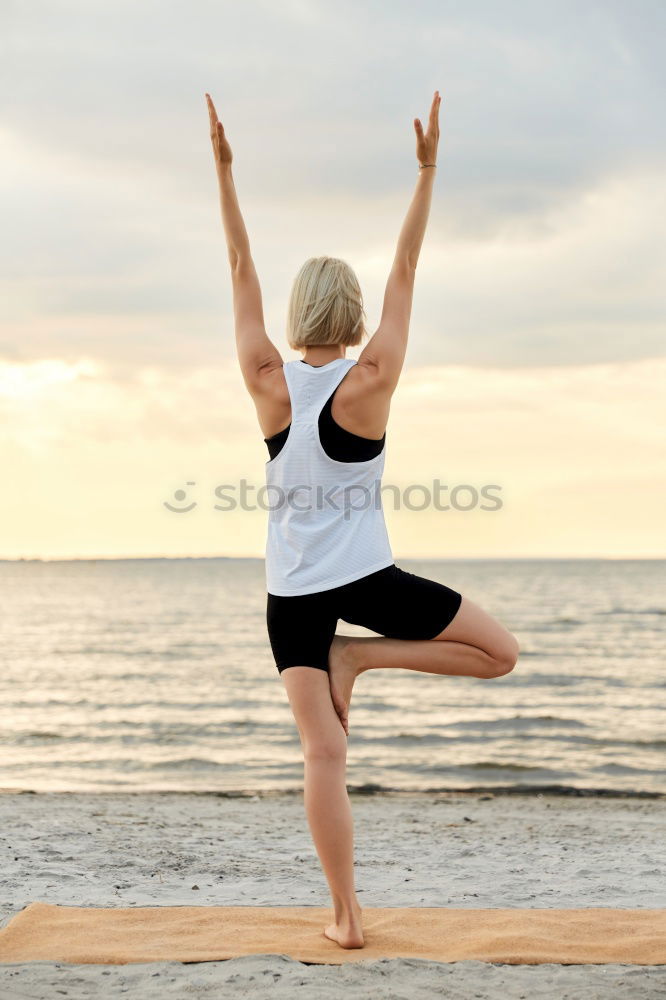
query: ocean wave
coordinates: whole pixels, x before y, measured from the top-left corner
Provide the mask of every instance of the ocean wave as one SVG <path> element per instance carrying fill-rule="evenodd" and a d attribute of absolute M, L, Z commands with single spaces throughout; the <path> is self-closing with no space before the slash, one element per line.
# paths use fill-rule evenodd
<path fill-rule="evenodd" d="M 615 615 L 649 615 L 662 616 L 666 615 L 666 608 L 659 607 L 647 608 L 634 608 L 614 607 L 614 608 L 596 612 L 597 615 L 606 615 L 610 616 Z"/>
<path fill-rule="evenodd" d="M 185 758 L 175 758 L 168 760 L 156 761 L 145 765 L 146 770 L 152 771 L 167 770 L 185 770 L 194 771 L 215 769 L 216 770 L 223 770 L 226 772 L 239 769 L 239 765 L 230 764 L 225 761 L 218 761 L 207 758 L 193 757 L 187 757 Z"/>
<path fill-rule="evenodd" d="M 666 799 L 666 788 L 659 790 L 642 790 L 579 785 L 564 783 L 544 783 L 540 782 L 503 784 L 470 784 L 426 786 L 398 786 L 379 783 L 367 783 L 356 786 L 348 784 L 347 789 L 351 795 L 379 795 L 383 794 L 404 795 L 421 795 L 425 796 L 462 794 L 471 795 L 527 795 L 542 796 L 547 794 L 577 797 L 608 797 L 652 799 Z M 300 793 L 301 789 L 297 787 L 293 789 L 281 789 L 279 794 L 291 795 Z M 238 793 L 229 793 L 232 797 Z"/>
<path fill-rule="evenodd" d="M 564 726 L 581 729 L 588 728 L 586 723 L 577 719 L 548 714 L 544 715 L 519 715 L 482 720 L 461 720 L 444 724 L 448 727 L 459 729 L 476 728 L 483 726 L 490 729 L 499 728 L 516 723 L 520 726 L 526 727 L 534 725 L 542 725 L 548 722 L 559 727 Z"/>

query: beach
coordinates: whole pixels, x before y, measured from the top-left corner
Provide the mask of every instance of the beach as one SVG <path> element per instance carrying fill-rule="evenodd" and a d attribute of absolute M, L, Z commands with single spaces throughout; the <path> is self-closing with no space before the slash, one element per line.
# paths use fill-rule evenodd
<path fill-rule="evenodd" d="M 6 793 L 0 794 L 0 823 L 3 864 L 0 879 L 0 918 L 3 926 L 29 902 L 108 907 L 193 905 L 330 906 L 330 896 L 308 831 L 301 792 L 242 795 L 179 793 Z M 590 907 L 665 908 L 666 795 L 514 792 L 483 792 L 350 794 L 355 824 L 356 887 L 362 906 L 571 908 Z M 308 965 L 275 953 L 204 963 L 144 963 L 132 965 L 73 965 L 50 962 L 0 965 L 0 995 L 4 999 L 130 995 L 134 997 L 183 996 L 282 996 L 422 998 L 431 997 L 519 998 L 612 997 L 652 1000 L 666 995 L 666 966 L 600 965 L 554 965 L 514 966 L 481 962 L 440 963 L 413 959 L 389 959 L 336 966 Z"/>
<path fill-rule="evenodd" d="M 0 784 L 0 920 L 3 926 L 31 902 L 93 907 L 190 906 L 331 906 L 330 898 L 307 824 L 303 802 L 303 758 L 298 733 L 265 636 L 263 562 L 251 558 L 6 564 L 3 578 L 5 670 L 0 682 L 4 711 Z M 512 674 L 491 681 L 396 670 L 373 670 L 359 678 L 351 704 L 347 778 L 355 824 L 356 887 L 361 906 L 470 908 L 666 908 L 666 792 L 663 763 L 663 598 L 666 562 L 590 560 L 456 561 L 406 562 L 404 567 L 453 586 L 492 610 L 521 640 L 521 659 Z M 0 965 L 0 998 L 166 997 L 247 997 L 454 998 L 666 1000 L 666 966 L 541 964 L 519 965 L 474 961 L 438 962 L 414 958 L 359 959 L 342 965 L 306 964 L 278 951 L 212 962 L 97 965 L 38 962 Z M 341 621 L 339 631 L 363 635 L 368 631 Z"/>

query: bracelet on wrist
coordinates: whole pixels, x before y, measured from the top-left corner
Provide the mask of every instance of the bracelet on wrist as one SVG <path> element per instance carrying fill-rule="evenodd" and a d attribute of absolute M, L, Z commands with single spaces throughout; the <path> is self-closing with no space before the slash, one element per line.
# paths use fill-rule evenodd
<path fill-rule="evenodd" d="M 421 164 L 419 165 L 419 169 L 423 169 L 425 167 L 435 167 L 438 165 L 435 163 L 433 164 Z"/>

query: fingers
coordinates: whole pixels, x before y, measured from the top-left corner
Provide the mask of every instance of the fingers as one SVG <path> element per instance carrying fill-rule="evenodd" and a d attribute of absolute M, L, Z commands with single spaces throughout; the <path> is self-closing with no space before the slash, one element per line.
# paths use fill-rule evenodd
<path fill-rule="evenodd" d="M 430 124 L 436 124 L 441 98 L 438 91 L 435 91 L 431 107 L 430 116 Z"/>
<path fill-rule="evenodd" d="M 209 114 L 211 125 L 215 125 L 218 121 L 217 113 L 210 95 L 206 93 L 206 97 L 208 106 Z"/>
<path fill-rule="evenodd" d="M 216 137 L 226 140 L 223 124 L 218 120 L 217 113 L 210 95 L 206 93 L 206 97 L 208 104 L 211 133 L 212 140 L 215 141 Z"/>
<path fill-rule="evenodd" d="M 430 111 L 428 123 L 428 134 L 432 131 L 438 130 L 438 114 L 441 98 L 438 91 L 435 91 Z M 414 126 L 419 139 L 423 138 L 423 128 L 420 119 L 414 118 Z"/>

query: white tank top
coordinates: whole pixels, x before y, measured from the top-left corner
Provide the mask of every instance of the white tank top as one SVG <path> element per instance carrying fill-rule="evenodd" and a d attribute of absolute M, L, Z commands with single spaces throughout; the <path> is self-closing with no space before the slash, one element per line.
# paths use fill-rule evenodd
<path fill-rule="evenodd" d="M 385 459 L 385 447 L 374 459 L 344 463 L 330 458 L 323 449 L 318 432 L 318 414 L 356 360 L 339 358 L 323 366 L 314 367 L 299 360 L 286 362 L 283 367 L 291 403 L 292 419 L 287 439 L 279 453 L 266 463 L 266 504 L 269 513 L 265 562 L 267 591 L 277 596 L 292 596 L 330 590 L 393 564 L 394 560 L 385 524 L 380 489 Z"/>

